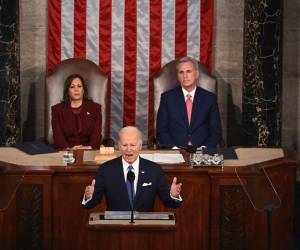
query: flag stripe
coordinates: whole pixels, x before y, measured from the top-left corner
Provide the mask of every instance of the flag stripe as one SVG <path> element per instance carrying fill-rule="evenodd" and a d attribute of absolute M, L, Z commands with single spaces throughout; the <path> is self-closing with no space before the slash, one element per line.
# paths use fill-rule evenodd
<path fill-rule="evenodd" d="M 145 143 L 148 136 L 148 92 L 149 70 L 149 9 L 149 1 L 137 1 L 137 54 L 136 77 L 136 126 L 141 130 L 143 134 L 144 141 Z"/>
<path fill-rule="evenodd" d="M 111 75 L 111 59 L 112 53 L 111 55 L 112 45 L 112 0 L 101 0 L 100 3 L 100 7 L 99 28 L 99 60 L 101 68 L 107 75 Z M 114 38 L 118 38 L 115 34 Z M 119 20 L 119 22 L 121 21 L 123 20 Z"/>
<path fill-rule="evenodd" d="M 100 2 L 92 0 L 87 0 L 86 5 L 86 58 L 92 61 L 97 64 L 99 64 L 99 43 L 100 39 L 99 26 L 100 6 Z"/>
<path fill-rule="evenodd" d="M 162 66 L 174 59 L 175 45 L 174 40 L 175 42 L 175 0 L 171 0 L 169 1 L 162 1 L 163 6 L 162 7 L 162 55 L 161 53 L 162 61 Z"/>
<path fill-rule="evenodd" d="M 181 57 L 187 54 L 187 4 L 187 0 L 177 0 L 176 2 L 176 6 L 175 27 L 175 58 Z"/>
<path fill-rule="evenodd" d="M 73 53 L 74 51 L 74 2 L 71 0 L 62 0 L 62 13 L 61 28 L 62 32 L 61 43 L 62 50 L 61 51 L 61 60 L 63 60 L 69 58 L 74 57 Z"/>
<path fill-rule="evenodd" d="M 61 0 L 53 0 L 48 2 L 48 70 L 49 72 L 53 70 L 54 66 L 60 62 L 61 60 Z"/>
<path fill-rule="evenodd" d="M 200 5 L 199 1 L 189 0 L 188 1 L 188 5 L 187 26 L 187 55 L 194 58 L 198 60 L 200 59 L 200 49 L 199 51 L 200 45 L 200 14 L 199 16 L 200 10 Z"/>
<path fill-rule="evenodd" d="M 86 4 L 86 0 L 74 0 L 74 57 L 79 58 L 86 58 L 86 12 L 87 8 Z"/>
<path fill-rule="evenodd" d="M 107 99 L 106 116 L 106 120 L 107 132 L 109 136 L 111 133 L 111 95 L 112 88 L 111 81 L 112 70 L 111 63 L 112 53 L 111 55 L 112 23 L 112 0 L 101 0 L 100 3 L 99 31 L 99 63 L 102 70 L 109 76 L 108 87 Z"/>
<path fill-rule="evenodd" d="M 163 11 L 162 4 L 162 0 L 158 0 L 156 1 L 151 1 L 150 6 L 150 16 L 152 17 L 150 20 L 150 25 L 149 58 L 150 58 L 149 65 L 149 75 L 148 102 L 148 137 L 151 138 L 154 134 L 154 119 L 157 119 L 154 117 L 153 92 L 154 94 L 153 83 L 153 78 L 158 72 L 161 67 L 162 43 L 162 16 L 163 18 L 162 9 Z"/>
<path fill-rule="evenodd" d="M 201 0 L 201 8 L 200 21 L 201 19 L 200 28 L 200 33 L 201 31 L 200 40 L 200 62 L 204 64 L 210 69 L 211 69 L 211 60 L 212 46 L 213 18 L 213 1 Z"/>
<path fill-rule="evenodd" d="M 111 134 L 113 139 L 118 138 L 118 133 L 120 129 L 123 125 L 123 95 L 124 83 L 123 85 L 124 77 L 124 28 L 123 24 L 124 18 L 124 1 L 112 0 L 112 16 L 111 47 L 112 45 L 111 52 L 111 83 L 112 81 L 111 90 Z"/>
<path fill-rule="evenodd" d="M 125 24 L 124 22 L 125 30 L 125 53 L 124 57 L 125 61 L 124 68 L 124 98 L 123 107 L 124 111 L 123 122 L 124 126 L 135 125 L 136 105 L 135 101 L 136 97 L 136 57 L 137 53 L 136 44 L 137 33 L 136 18 L 137 17 L 136 2 L 135 0 L 126 0 L 125 3 Z"/>

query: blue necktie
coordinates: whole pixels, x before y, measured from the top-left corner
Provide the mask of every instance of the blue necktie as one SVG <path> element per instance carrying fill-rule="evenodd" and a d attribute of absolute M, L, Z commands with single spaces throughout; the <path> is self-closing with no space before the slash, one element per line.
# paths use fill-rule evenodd
<path fill-rule="evenodd" d="M 134 182 L 133 185 L 133 192 L 132 192 L 131 188 L 131 184 L 129 180 L 126 179 L 126 183 L 127 189 L 128 194 L 131 205 L 132 207 L 133 203 L 134 195 L 135 195 L 134 188 Z M 133 170 L 133 168 L 130 164 L 128 167 L 128 172 Z M 133 193 L 133 197 L 132 198 L 132 193 Z"/>

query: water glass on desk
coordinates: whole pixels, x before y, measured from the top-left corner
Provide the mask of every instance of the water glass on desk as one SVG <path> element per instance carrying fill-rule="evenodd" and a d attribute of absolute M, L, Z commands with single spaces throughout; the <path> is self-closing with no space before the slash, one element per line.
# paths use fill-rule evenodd
<path fill-rule="evenodd" d="M 68 151 L 64 151 L 63 156 L 63 162 L 67 164 L 67 165 L 72 164 L 73 164 L 75 160 L 74 155 L 72 150 L 66 150 Z"/>

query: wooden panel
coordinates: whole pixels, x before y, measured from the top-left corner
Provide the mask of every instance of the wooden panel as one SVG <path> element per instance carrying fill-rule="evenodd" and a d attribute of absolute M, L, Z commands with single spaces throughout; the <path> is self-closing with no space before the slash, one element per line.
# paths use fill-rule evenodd
<path fill-rule="evenodd" d="M 53 235 L 53 248 L 57 250 L 61 249 L 62 250 L 69 249 L 76 250 L 87 249 L 86 247 L 88 239 L 86 225 L 88 221 L 88 215 L 89 211 L 83 208 L 81 205 L 82 196 L 86 185 L 89 185 L 95 174 L 89 175 L 91 176 L 74 174 L 69 176 L 61 175 L 56 175 L 53 181 L 53 228 L 55 228 Z M 104 211 L 104 207 L 103 205 L 98 208 L 91 211 Z"/>
<path fill-rule="evenodd" d="M 171 172 L 166 171 L 166 173 L 170 184 L 174 176 L 177 176 L 178 181 L 182 182 L 183 188 L 182 190 L 183 204 L 178 208 L 171 211 L 175 213 L 176 219 L 177 230 L 175 234 L 176 243 L 175 245 L 175 249 L 189 249 L 193 250 L 204 249 L 208 249 L 209 241 L 209 203 L 210 191 L 209 178 L 207 175 L 199 174 L 189 174 L 185 172 Z M 156 203 L 155 211 L 167 211 L 160 202 L 158 199 Z"/>
<path fill-rule="evenodd" d="M 220 193 L 220 203 L 221 207 L 220 212 L 220 249 L 237 250 L 245 250 L 245 241 L 246 237 L 245 232 L 245 198 L 243 189 L 239 186 L 231 185 L 221 186 Z"/>
<path fill-rule="evenodd" d="M 275 168 L 267 169 L 267 171 L 273 184 L 275 189 L 276 189 L 281 200 L 281 204 L 279 208 L 275 208 L 273 212 L 272 223 L 272 249 L 276 250 L 289 249 L 293 249 L 293 237 L 294 211 L 295 204 L 294 203 L 295 186 L 296 178 L 296 168 L 294 168 L 290 165 L 289 167 Z"/>
<path fill-rule="evenodd" d="M 1 249 L 8 250 L 15 250 L 16 248 L 16 201 L 17 200 L 13 199 L 8 208 L 0 213 L 2 218 L 3 223 L 4 224 L 0 223 L 0 239 Z"/>
<path fill-rule="evenodd" d="M 1 238 L 1 249 L 5 250 L 24 249 L 24 250 L 31 249 L 42 249 L 46 250 L 51 249 L 52 244 L 51 241 L 51 234 L 52 230 L 51 225 L 51 175 L 41 175 L 41 173 L 37 173 L 36 175 L 26 175 L 11 202 L 8 208 L 0 214 L 3 218 L 3 225 L 0 229 Z"/>
<path fill-rule="evenodd" d="M 18 188 L 16 197 L 17 201 L 17 233 L 16 231 L 17 239 L 17 249 L 30 249 L 35 250 L 42 249 L 43 243 L 43 195 L 42 184 L 28 185 L 23 184 Z"/>
<path fill-rule="evenodd" d="M 101 231 L 90 231 L 88 240 L 89 244 L 89 250 L 116 250 L 114 249 L 122 250 L 141 250 L 139 249 L 148 250 L 158 250 L 173 249 L 177 249 L 176 244 L 175 236 L 174 232 L 164 232 L 142 231 L 122 231 L 124 232 L 116 231 L 109 231 L 105 232 Z"/>

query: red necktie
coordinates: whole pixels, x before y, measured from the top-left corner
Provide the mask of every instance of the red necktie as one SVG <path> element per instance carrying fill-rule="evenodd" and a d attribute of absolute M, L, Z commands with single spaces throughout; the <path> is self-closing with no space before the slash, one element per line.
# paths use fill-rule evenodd
<path fill-rule="evenodd" d="M 189 93 L 187 96 L 186 102 L 186 106 L 188 118 L 189 126 L 191 122 L 192 108 L 192 101 L 191 96 Z M 191 147 L 192 143 L 189 139 L 188 145 L 190 145 Z"/>
<path fill-rule="evenodd" d="M 187 96 L 186 102 L 186 106 L 188 118 L 189 126 L 191 122 L 192 108 L 192 101 L 191 96 L 189 93 Z"/>

